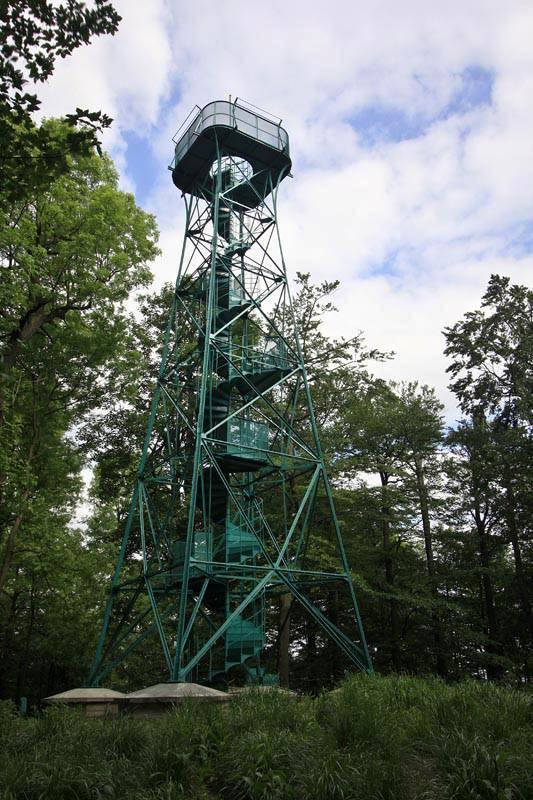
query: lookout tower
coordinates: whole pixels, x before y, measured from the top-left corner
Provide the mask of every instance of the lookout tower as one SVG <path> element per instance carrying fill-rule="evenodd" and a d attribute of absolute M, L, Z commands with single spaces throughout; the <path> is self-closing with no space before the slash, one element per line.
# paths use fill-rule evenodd
<path fill-rule="evenodd" d="M 213 102 L 193 110 L 175 137 L 172 177 L 185 202 L 185 232 L 177 281 L 140 463 L 92 672 L 91 684 L 95 686 L 150 635 L 158 636 L 170 680 L 225 684 L 237 668 L 252 683 L 276 682 L 275 670 L 268 666 L 267 634 L 277 627 L 269 620 L 279 594 L 290 595 L 337 645 L 351 663 L 365 672 L 372 669 L 324 463 L 294 314 L 278 230 L 277 207 L 278 187 L 291 171 L 288 135 L 279 120 L 237 100 Z M 328 615 L 324 596 L 344 592 L 350 616 L 340 621 Z M 324 547 L 328 553 L 327 569 L 319 560 Z"/>

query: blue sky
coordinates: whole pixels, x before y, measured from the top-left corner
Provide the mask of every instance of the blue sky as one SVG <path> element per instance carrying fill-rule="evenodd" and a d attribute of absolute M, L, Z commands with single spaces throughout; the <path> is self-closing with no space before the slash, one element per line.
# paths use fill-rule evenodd
<path fill-rule="evenodd" d="M 169 155 L 167 159 L 160 155 L 156 156 L 151 147 L 149 137 L 142 137 L 133 130 L 129 130 L 124 133 L 123 139 L 126 145 L 126 150 L 124 155 L 127 173 L 134 185 L 134 189 L 137 201 L 142 205 L 147 201 L 152 190 L 157 183 L 158 178 L 166 165 L 165 161 L 171 162 L 171 152 L 169 144 Z"/>
<path fill-rule="evenodd" d="M 291 138 L 294 180 L 284 182 L 281 194 L 281 224 L 289 272 L 309 271 L 316 280 L 336 277 L 342 281 L 336 299 L 339 311 L 326 321 L 332 333 L 349 335 L 363 329 L 370 345 L 397 351 L 396 359 L 381 370 L 385 377 L 426 382 L 436 387 L 452 416 L 455 408 L 446 387 L 442 329 L 477 305 L 492 271 L 509 275 L 515 281 L 531 284 L 533 272 L 533 4 L 524 0 L 450 0 L 445 5 L 412 0 L 350 0 L 271 2 L 262 5 L 230 0 L 218 5 L 209 0 L 115 0 L 124 20 L 115 38 L 103 38 L 61 63 L 44 94 L 43 112 L 49 115 L 70 112 L 75 106 L 102 108 L 116 120 L 104 143 L 119 167 L 122 186 L 158 217 L 163 254 L 153 266 L 156 283 L 174 279 L 182 233 L 182 202 L 166 168 L 172 157 L 172 135 L 193 106 L 232 93 L 282 116 Z"/>
<path fill-rule="evenodd" d="M 457 76 L 457 85 L 448 103 L 432 115 L 426 114 L 423 109 L 413 112 L 401 105 L 395 106 L 392 96 L 388 104 L 374 103 L 359 109 L 347 120 L 357 133 L 362 144 L 371 148 L 380 143 L 387 142 L 398 142 L 421 137 L 438 121 L 472 112 L 480 107 L 492 105 L 492 94 L 493 76 L 490 71 L 480 66 L 472 65 L 467 67 Z M 424 91 L 431 94 L 431 84 L 419 79 Z"/>

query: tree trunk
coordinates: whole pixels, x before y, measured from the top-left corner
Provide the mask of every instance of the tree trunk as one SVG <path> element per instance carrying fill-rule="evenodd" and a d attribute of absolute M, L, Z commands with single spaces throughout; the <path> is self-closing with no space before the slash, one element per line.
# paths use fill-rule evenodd
<path fill-rule="evenodd" d="M 392 547 L 390 533 L 390 510 L 387 491 L 389 476 L 385 473 L 380 473 L 381 483 L 381 494 L 382 534 L 383 554 L 385 570 L 385 579 L 388 592 L 391 596 L 388 600 L 391 637 L 390 651 L 392 665 L 395 671 L 400 671 L 401 667 L 400 640 L 400 630 L 397 599 L 393 596 L 395 585 L 394 565 L 392 555 Z"/>
<path fill-rule="evenodd" d="M 24 691 L 26 679 L 28 660 L 34 627 L 35 619 L 35 577 L 32 573 L 30 596 L 29 620 L 26 632 L 24 644 L 21 649 L 18 662 L 15 693 L 16 702 L 19 703 L 21 697 Z"/>
<path fill-rule="evenodd" d="M 13 657 L 12 650 L 16 624 L 17 620 L 17 607 L 20 591 L 12 593 L 9 610 L 6 620 L 2 620 L 2 624 L 0 628 L 0 638 L 1 644 L 0 653 L 2 654 L 0 658 L 0 698 L 5 698 L 11 696 L 8 687 L 10 670 L 13 666 Z"/>
<path fill-rule="evenodd" d="M 22 509 L 17 515 L 10 529 L 5 545 L 1 564 L 0 565 L 0 595 L 3 591 L 9 574 L 15 551 L 17 535 L 24 519 L 24 512 Z M 21 505 L 23 508 L 29 497 L 29 487 L 27 487 L 23 496 Z"/>
<path fill-rule="evenodd" d="M 330 661 L 330 665 L 328 671 L 334 684 L 342 679 L 345 673 L 345 666 L 337 645 L 330 637 L 325 653 Z M 339 593 L 338 589 L 330 589 L 327 595 L 327 615 L 332 623 L 338 628 L 340 616 L 339 599 Z"/>
<path fill-rule="evenodd" d="M 478 537 L 481 572 L 481 582 L 483 609 L 486 620 L 486 631 L 489 641 L 487 645 L 487 651 L 493 655 L 501 656 L 501 647 L 499 641 L 499 634 L 492 579 L 489 571 L 491 564 L 489 541 L 489 536 L 487 532 L 485 523 L 476 506 L 475 517 Z M 489 664 L 487 668 L 487 675 L 490 680 L 498 680 L 502 673 L 502 667 L 497 664 Z"/>
<path fill-rule="evenodd" d="M 422 459 L 416 458 L 415 465 L 417 490 L 421 514 L 425 548 L 427 570 L 429 578 L 431 595 L 436 602 L 440 599 L 436 582 L 436 576 L 431 525 L 428 496 Z M 442 624 L 438 610 L 434 607 L 431 612 L 431 618 L 433 637 L 435 649 L 435 665 L 437 674 L 445 678 L 448 672 L 447 657 Z"/>
<path fill-rule="evenodd" d="M 497 680 L 502 676 L 503 667 L 498 661 L 502 654 L 492 577 L 490 572 L 492 564 L 490 533 L 487 523 L 489 503 L 492 499 L 489 477 L 493 473 L 487 471 L 487 464 L 491 463 L 491 451 L 486 447 L 488 443 L 486 425 L 483 412 L 476 412 L 473 416 L 473 425 L 472 430 L 474 434 L 470 450 L 470 464 L 472 487 L 472 508 L 478 540 L 478 549 L 481 572 L 481 591 L 486 634 L 488 639 L 486 652 L 494 657 L 494 662 L 489 661 L 487 668 L 487 677 L 491 680 Z"/>
<path fill-rule="evenodd" d="M 506 515 L 507 527 L 514 558 L 516 582 L 519 597 L 526 624 L 526 628 L 529 642 L 533 641 L 533 621 L 532 608 L 528 590 L 528 582 L 524 572 L 519 536 L 519 532 L 516 517 L 516 504 L 514 494 L 511 483 L 510 467 L 506 465 L 504 472 L 505 489 L 506 499 Z"/>
<path fill-rule="evenodd" d="M 284 688 L 289 688 L 289 673 L 290 651 L 290 613 L 292 602 L 292 595 L 289 593 L 282 593 L 279 598 L 279 622 L 278 645 L 278 667 L 280 686 Z"/>
<path fill-rule="evenodd" d="M 25 507 L 30 495 L 31 482 L 28 475 L 28 482 L 18 506 L 19 510 L 12 524 L 6 539 L 3 552 L 2 561 L 0 565 L 0 594 L 2 593 L 8 577 L 16 547 L 17 534 L 23 522 L 25 511 Z M 29 469 L 34 458 L 39 438 L 39 431 L 37 421 L 34 414 L 34 435 L 28 452 L 27 463 L 27 468 Z"/>
<path fill-rule="evenodd" d="M 23 520 L 23 514 L 21 513 L 17 515 L 17 516 L 9 532 L 5 545 L 1 564 L 0 565 L 0 593 L 2 593 L 8 577 L 15 551 L 16 537 Z"/>

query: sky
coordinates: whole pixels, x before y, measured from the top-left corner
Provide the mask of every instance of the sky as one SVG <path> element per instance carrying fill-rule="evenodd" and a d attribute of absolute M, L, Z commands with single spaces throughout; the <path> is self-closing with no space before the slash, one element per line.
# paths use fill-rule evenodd
<path fill-rule="evenodd" d="M 288 0 L 257 3 L 240 0 L 114 0 L 123 19 L 117 36 L 98 39 L 58 64 L 53 78 L 40 91 L 45 116 L 62 115 L 79 107 L 103 110 L 115 119 L 104 137 L 104 145 L 119 167 L 122 189 L 133 192 L 138 203 L 157 216 L 162 254 L 153 265 L 156 284 L 175 280 L 183 231 L 183 201 L 171 182 L 172 136 L 193 107 L 232 94 L 280 116 L 290 138 L 294 177 L 282 183 L 279 200 L 280 226 L 289 275 L 310 271 L 313 281 L 340 279 L 334 299 L 339 311 L 325 320 L 330 334 L 350 336 L 362 330 L 369 346 L 396 352 L 396 358 L 374 370 L 386 379 L 417 381 L 435 387 L 451 422 L 457 414 L 447 383 L 443 329 L 477 307 L 492 272 L 509 276 L 515 283 L 533 284 L 533 2 L 517 0 L 371 0 Z"/>

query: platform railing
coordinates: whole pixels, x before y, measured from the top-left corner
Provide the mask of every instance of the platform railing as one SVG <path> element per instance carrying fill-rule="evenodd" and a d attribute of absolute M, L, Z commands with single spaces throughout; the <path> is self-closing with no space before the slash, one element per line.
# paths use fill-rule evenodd
<path fill-rule="evenodd" d="M 213 101 L 198 111 L 185 131 L 180 137 L 176 133 L 174 140 L 176 144 L 175 151 L 174 166 L 178 163 L 190 147 L 194 139 L 210 126 L 221 126 L 235 128 L 250 137 L 280 151 L 288 150 L 288 135 L 278 122 L 266 118 L 240 105 L 235 101 Z M 195 107 L 187 119 L 188 121 L 196 109 Z"/>
<path fill-rule="evenodd" d="M 260 347 L 252 348 L 235 345 L 232 350 L 231 364 L 230 368 L 233 364 L 241 372 L 247 374 L 260 372 L 273 369 L 285 369 L 290 366 L 288 361 L 286 344 L 282 339 L 274 338 L 269 338 L 262 342 Z M 234 374 L 238 374 L 236 369 Z"/>
<path fill-rule="evenodd" d="M 227 449 L 228 453 L 239 454 L 244 452 L 244 454 L 253 455 L 249 450 L 268 450 L 268 426 L 264 423 L 245 418 L 233 418 L 228 425 L 228 442 Z"/>

